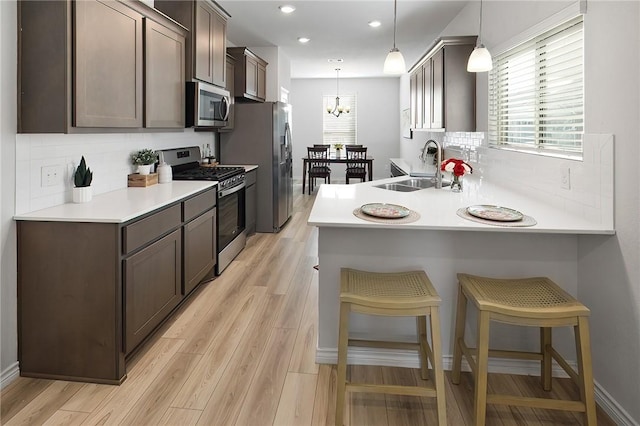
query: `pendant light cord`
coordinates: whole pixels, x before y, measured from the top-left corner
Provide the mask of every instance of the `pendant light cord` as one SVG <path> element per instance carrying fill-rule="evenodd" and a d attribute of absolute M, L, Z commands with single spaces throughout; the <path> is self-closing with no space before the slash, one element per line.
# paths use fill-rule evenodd
<path fill-rule="evenodd" d="M 394 39 L 393 48 L 396 49 L 396 31 L 397 13 L 397 0 L 394 0 Z"/>
<path fill-rule="evenodd" d="M 479 35 L 479 44 L 481 47 L 482 43 L 482 27 L 483 5 L 482 0 L 480 0 L 480 16 Z"/>

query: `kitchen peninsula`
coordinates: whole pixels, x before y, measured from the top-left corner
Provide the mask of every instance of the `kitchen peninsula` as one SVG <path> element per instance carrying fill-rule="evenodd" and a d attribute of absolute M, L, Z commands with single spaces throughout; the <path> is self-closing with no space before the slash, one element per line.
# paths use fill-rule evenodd
<path fill-rule="evenodd" d="M 442 298 L 441 314 L 444 366 L 450 369 L 458 272 L 499 277 L 548 276 L 574 296 L 577 292 L 578 234 L 614 234 L 613 221 L 608 219 L 592 220 L 568 212 L 541 199 L 499 186 L 472 175 L 464 177 L 464 192 L 455 193 L 447 187 L 441 189 L 429 188 L 411 192 L 398 192 L 376 187 L 386 183 L 395 183 L 406 180 L 408 176 L 349 185 L 321 185 L 307 224 L 319 227 L 318 246 L 319 268 L 319 322 L 316 361 L 322 363 L 335 363 L 337 358 L 337 342 L 339 311 L 339 268 L 346 267 L 377 272 L 391 272 L 424 269 Z M 352 314 L 350 330 L 357 338 L 415 341 L 415 321 L 411 318 L 382 318 Z M 459 208 L 480 204 L 504 206 L 517 210 L 537 221 L 534 226 L 514 227 L 482 224 L 457 216 Z M 403 206 L 419 214 L 418 220 L 410 223 L 376 223 L 356 217 L 353 211 L 368 203 L 390 203 Z M 373 350 L 366 348 L 350 348 L 350 363 L 365 364 L 374 358 L 377 364 L 418 367 L 418 358 L 413 352 Z M 492 331 L 492 345 L 506 349 L 534 349 L 538 330 L 533 329 L 511 328 L 500 323 Z M 575 360 L 573 341 L 569 330 L 561 329 L 554 333 L 554 340 L 568 360 Z M 503 371 L 519 372 L 538 371 L 538 364 L 510 363 L 499 364 Z M 471 327 L 471 336 L 475 335 L 475 329 Z"/>

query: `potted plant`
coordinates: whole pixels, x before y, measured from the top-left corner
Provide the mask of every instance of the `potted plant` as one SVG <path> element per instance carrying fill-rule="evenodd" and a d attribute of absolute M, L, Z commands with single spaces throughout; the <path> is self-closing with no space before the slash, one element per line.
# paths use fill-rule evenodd
<path fill-rule="evenodd" d="M 73 202 L 76 203 L 82 203 L 91 201 L 92 197 L 92 189 L 90 185 L 92 181 L 92 171 L 86 166 L 86 162 L 84 156 L 82 156 L 80 163 L 76 169 L 74 175 Z"/>
<path fill-rule="evenodd" d="M 340 157 L 340 152 L 343 147 L 343 144 L 341 143 L 336 143 L 335 142 L 334 147 L 336 151 L 336 156 L 339 157 Z"/>
<path fill-rule="evenodd" d="M 131 155 L 132 163 L 138 166 L 137 172 L 142 175 L 147 175 L 151 172 L 151 168 L 153 164 L 157 161 L 158 157 L 157 152 L 150 149 L 143 149 Z"/>

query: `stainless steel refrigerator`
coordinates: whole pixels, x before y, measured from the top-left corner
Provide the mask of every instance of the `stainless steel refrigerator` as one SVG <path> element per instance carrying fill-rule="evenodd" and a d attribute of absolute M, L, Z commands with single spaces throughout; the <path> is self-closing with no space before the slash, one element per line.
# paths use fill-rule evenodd
<path fill-rule="evenodd" d="M 291 129 L 290 125 L 291 109 L 290 105 L 280 102 L 250 103 L 236 103 L 234 105 L 234 129 L 230 133 L 220 133 L 220 148 L 219 159 L 222 164 L 257 165 L 257 213 L 256 232 L 278 232 L 292 215 L 293 201 Z"/>

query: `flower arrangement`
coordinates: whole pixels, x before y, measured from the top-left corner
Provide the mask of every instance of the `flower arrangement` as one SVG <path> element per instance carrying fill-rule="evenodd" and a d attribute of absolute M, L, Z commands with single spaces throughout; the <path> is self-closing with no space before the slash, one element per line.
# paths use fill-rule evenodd
<path fill-rule="evenodd" d="M 341 143 L 335 143 L 334 146 L 335 149 L 338 150 L 342 149 L 343 148 L 343 144 Z"/>
<path fill-rule="evenodd" d="M 150 165 L 155 163 L 158 158 L 158 154 L 154 151 L 150 149 L 143 149 L 131 155 L 132 164 L 137 165 Z"/>
<path fill-rule="evenodd" d="M 454 176 L 458 177 L 462 176 L 467 173 L 472 173 L 473 169 L 469 164 L 462 160 L 453 158 L 451 158 L 443 161 L 441 165 L 441 170 L 443 171 L 452 172 Z"/>

